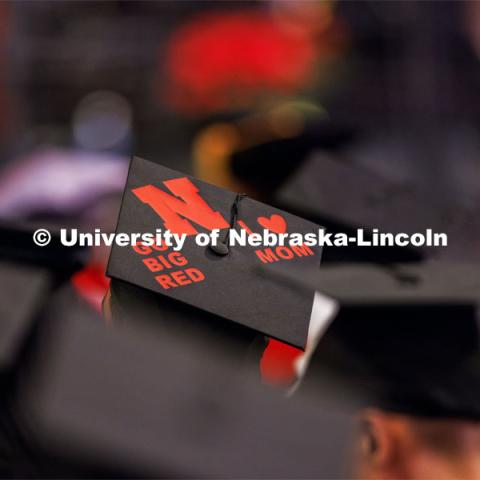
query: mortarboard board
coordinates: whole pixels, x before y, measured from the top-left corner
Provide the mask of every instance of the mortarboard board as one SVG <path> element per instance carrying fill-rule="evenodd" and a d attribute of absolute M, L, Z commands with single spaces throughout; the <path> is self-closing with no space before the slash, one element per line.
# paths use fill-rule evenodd
<path fill-rule="evenodd" d="M 433 263 L 395 265 L 389 268 L 360 264 L 352 265 L 324 266 L 321 272 L 299 272 L 284 274 L 284 279 L 312 287 L 338 304 L 338 312 L 317 345 L 300 389 L 305 394 L 327 384 L 336 386 L 333 390 L 342 391 L 360 406 L 375 406 L 393 411 L 422 416 L 480 418 L 480 336 L 478 318 L 478 306 L 480 295 L 480 273 L 475 266 L 464 264 Z"/>
<path fill-rule="evenodd" d="M 279 265 L 289 263 L 319 268 L 321 248 L 232 246 L 226 256 L 218 255 L 207 246 L 201 247 L 195 243 L 195 233 L 208 233 L 213 229 L 219 229 L 221 240 L 231 225 L 239 231 L 261 233 L 265 229 L 275 233 L 318 233 L 319 226 L 295 216 L 256 201 L 202 182 L 186 175 L 140 158 L 132 159 L 117 226 L 117 233 L 155 233 L 156 229 L 169 230 L 173 233 L 188 235 L 182 250 L 176 252 L 162 244 L 161 248 L 127 247 L 112 246 L 107 273 L 110 277 L 158 293 L 165 304 L 165 312 L 170 311 L 175 319 L 183 317 L 209 319 L 227 319 L 249 329 L 303 348 L 305 345 L 314 292 L 298 292 L 256 275 L 252 267 L 268 263 L 275 269 Z"/>
<path fill-rule="evenodd" d="M 278 205 L 313 221 L 319 221 L 330 231 L 351 231 L 358 228 L 376 228 L 384 232 L 412 234 L 430 229 L 435 232 L 448 234 L 448 247 L 440 247 L 414 248 L 410 247 L 338 248 L 325 248 L 324 261 L 373 261 L 378 263 L 416 261 L 426 257 L 432 257 L 456 260 L 478 257 L 478 249 L 477 240 L 480 233 L 480 222 L 466 211 L 455 207 L 448 208 L 436 204 L 429 192 L 412 186 L 394 182 L 380 175 L 346 161 L 339 160 L 331 156 L 318 154 L 312 157 L 279 189 L 277 197 Z"/>
<path fill-rule="evenodd" d="M 348 458 L 353 431 L 353 422 L 350 416 L 328 410 L 319 402 L 284 398 L 268 391 L 247 374 L 232 377 L 227 358 L 220 357 L 215 348 L 204 349 L 187 340 L 180 351 L 175 344 L 162 337 L 154 336 L 140 326 L 129 331 L 108 328 L 89 313 L 71 308 L 68 303 L 52 311 L 43 324 L 30 365 L 24 372 L 16 403 L 16 416 L 33 452 L 37 477 L 52 474 L 52 469 L 60 476 L 72 475 L 69 465 L 89 465 L 94 475 L 105 471 L 128 477 L 263 478 L 346 478 L 348 474 Z M 45 458 L 58 461 L 45 462 Z"/>

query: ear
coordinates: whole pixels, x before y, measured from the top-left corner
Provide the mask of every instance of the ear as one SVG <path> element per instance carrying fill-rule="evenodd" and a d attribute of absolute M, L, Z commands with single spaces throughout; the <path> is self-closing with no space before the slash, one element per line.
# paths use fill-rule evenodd
<path fill-rule="evenodd" d="M 372 468 L 385 468 L 393 463 L 395 456 L 395 441 L 394 430 L 388 415 L 377 409 L 366 409 L 360 413 L 359 417 L 360 423 L 360 430 L 358 448 L 362 463 L 367 464 Z"/>

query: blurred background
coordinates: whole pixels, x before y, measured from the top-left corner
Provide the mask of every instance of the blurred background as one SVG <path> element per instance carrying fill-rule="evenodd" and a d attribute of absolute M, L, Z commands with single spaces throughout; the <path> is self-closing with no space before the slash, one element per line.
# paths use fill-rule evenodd
<path fill-rule="evenodd" d="M 114 2 L 1 2 L 1 74 L 0 119 L 1 133 L 1 163 L 4 174 L 34 157 L 44 168 L 57 157 L 82 157 L 86 162 L 135 154 L 190 173 L 204 169 L 201 158 L 208 152 L 213 157 L 281 137 L 300 136 L 307 120 L 317 125 L 318 138 L 310 150 L 335 147 L 338 155 L 349 157 L 396 180 L 422 184 L 445 199 L 471 207 L 477 205 L 480 192 L 477 171 L 479 103 L 478 98 L 480 35 L 480 8 L 477 2 L 446 2 L 440 6 L 434 2 L 354 2 L 273 0 L 262 2 Z M 253 127 L 240 146 L 235 138 L 235 127 L 243 121 L 245 130 L 255 119 L 259 125 L 270 122 L 270 133 Z M 291 162 L 302 162 L 306 148 L 302 148 Z"/>
<path fill-rule="evenodd" d="M 106 1 L 24 1 L 0 3 L 0 216 L 4 222 L 21 222 L 113 230 L 131 154 L 140 156 L 233 190 L 244 191 L 257 198 L 289 209 L 333 228 L 368 225 L 370 208 L 380 208 L 388 217 L 390 197 L 395 185 L 414 193 L 413 200 L 394 215 L 399 228 L 407 227 L 421 197 L 433 203 L 429 212 L 438 213 L 441 229 L 453 218 L 465 219 L 454 232 L 460 245 L 445 256 L 470 261 L 480 258 L 475 232 L 480 232 L 480 135 L 480 2 L 327 1 L 270 0 L 261 2 L 183 1 Z M 344 201 L 354 194 L 368 200 L 357 209 L 358 218 L 334 209 L 326 212 L 314 195 L 330 182 L 328 172 L 313 187 L 313 195 L 299 206 L 281 194 L 297 173 L 312 178 L 306 165 L 313 159 L 335 171 L 337 164 L 354 176 L 361 171 L 360 192 L 333 186 Z M 108 251 L 91 251 L 83 268 L 75 273 L 72 281 L 79 294 L 98 310 L 109 281 L 103 276 Z M 290 377 L 289 366 L 272 353 L 274 366 L 266 374 L 275 381 Z M 382 196 L 371 201 L 369 196 L 385 183 Z M 297 353 L 285 347 L 281 359 Z"/>
<path fill-rule="evenodd" d="M 454 202 L 467 208 L 476 208 L 480 194 L 477 161 L 478 157 L 480 10 L 477 2 L 376 2 L 356 2 L 274 0 L 261 2 L 140 2 L 48 2 L 2 2 L 0 8 L 1 75 L 0 108 L 2 188 L 1 202 L 3 215 L 25 214 L 28 206 L 18 207 L 12 185 L 35 164 L 44 177 L 37 177 L 45 191 L 59 188 L 58 178 L 47 174 L 50 165 L 63 163 L 65 169 L 55 170 L 68 183 L 83 182 L 82 168 L 97 164 L 96 189 L 113 189 L 115 174 L 101 171 L 109 160 L 121 162 L 133 154 L 221 183 L 230 182 L 220 164 L 223 158 L 277 138 L 299 138 L 308 126 L 314 134 L 296 144 L 287 162 L 296 167 L 315 150 L 335 150 L 335 155 L 352 160 L 396 181 L 420 185 L 444 202 Z M 272 150 L 265 150 L 261 161 L 280 170 L 285 158 L 270 158 Z M 256 189 L 265 195 L 275 182 L 270 181 Z"/>

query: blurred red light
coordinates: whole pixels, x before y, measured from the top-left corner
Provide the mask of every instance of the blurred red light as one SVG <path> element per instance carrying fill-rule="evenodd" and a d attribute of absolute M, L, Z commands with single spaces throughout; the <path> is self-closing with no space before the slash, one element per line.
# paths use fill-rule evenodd
<path fill-rule="evenodd" d="M 312 36 L 284 29 L 267 14 L 253 10 L 234 13 L 219 13 L 201 16 L 179 28 L 171 38 L 167 48 L 166 59 L 166 69 L 168 84 L 166 91 L 162 88 L 159 95 L 177 110 L 189 113 L 200 111 L 214 111 L 228 107 L 232 108 L 246 106 L 262 93 L 291 94 L 303 87 L 309 80 L 317 53 Z"/>

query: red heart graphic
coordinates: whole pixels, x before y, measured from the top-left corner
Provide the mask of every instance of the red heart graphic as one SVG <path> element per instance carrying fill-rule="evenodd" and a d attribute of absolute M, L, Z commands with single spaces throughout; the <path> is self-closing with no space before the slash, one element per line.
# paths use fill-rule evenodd
<path fill-rule="evenodd" d="M 269 230 L 278 234 L 285 233 L 287 228 L 286 220 L 280 215 L 274 214 L 270 218 L 266 217 L 258 217 L 257 220 L 260 225 L 265 228 Z"/>

